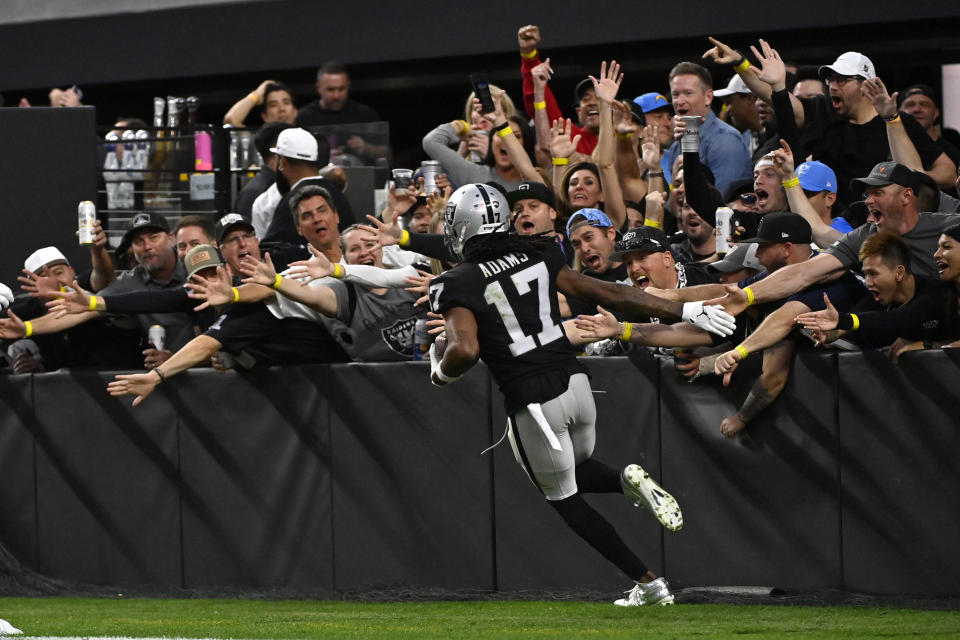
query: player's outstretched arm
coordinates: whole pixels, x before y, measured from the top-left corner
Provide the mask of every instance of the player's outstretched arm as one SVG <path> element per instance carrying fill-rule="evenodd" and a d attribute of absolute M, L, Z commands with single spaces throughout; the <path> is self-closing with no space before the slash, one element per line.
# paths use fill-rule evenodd
<path fill-rule="evenodd" d="M 479 345 L 477 337 L 478 332 L 476 319 L 472 311 L 464 307 L 453 307 L 443 312 L 445 323 L 446 347 L 438 346 L 437 341 L 430 348 L 431 364 L 431 382 L 437 386 L 443 386 L 456 380 L 474 366 L 479 359 Z"/>
<path fill-rule="evenodd" d="M 697 327 L 723 336 L 730 335 L 735 327 L 735 319 L 716 306 L 707 306 L 702 302 L 693 302 L 681 303 L 650 295 L 637 288 L 610 283 L 586 277 L 566 267 L 558 273 L 556 284 L 558 289 L 564 294 L 589 299 L 606 308 L 634 314 L 659 317 L 664 320 L 683 320 Z"/>

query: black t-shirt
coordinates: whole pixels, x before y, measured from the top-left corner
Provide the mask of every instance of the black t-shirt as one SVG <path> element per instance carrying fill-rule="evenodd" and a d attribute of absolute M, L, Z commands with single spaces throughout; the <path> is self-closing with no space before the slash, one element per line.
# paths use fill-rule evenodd
<path fill-rule="evenodd" d="M 339 215 L 338 230 L 342 230 L 357 222 L 353 213 L 352 208 L 340 189 L 332 182 L 321 176 L 302 179 L 296 186 L 283 196 L 276 208 L 269 227 L 262 241 L 271 242 L 282 242 L 294 244 L 300 243 L 303 239 L 297 232 L 291 213 L 290 203 L 293 196 L 301 189 L 310 185 L 320 186 L 329 192 Z"/>
<path fill-rule="evenodd" d="M 915 292 L 913 298 L 898 308 L 881 311 L 858 313 L 859 325 L 859 332 L 868 332 L 881 334 L 890 341 L 898 337 L 922 341 L 934 341 L 960 338 L 960 317 L 957 310 L 958 304 L 956 288 L 953 283 L 917 276 L 915 280 Z M 842 312 L 838 326 L 842 328 L 852 327 L 850 315 Z"/>
<path fill-rule="evenodd" d="M 852 191 L 849 184 L 852 179 L 866 177 L 877 163 L 888 161 L 891 157 L 885 122 L 878 116 L 863 125 L 854 124 L 837 114 L 829 104 L 825 95 L 802 99 L 806 125 L 804 131 L 807 135 L 806 150 L 810 152 L 814 159 L 822 162 L 835 171 L 838 184 L 838 201 L 846 207 L 852 202 L 862 199 L 861 195 Z M 925 169 L 929 169 L 941 153 L 940 149 L 911 115 L 901 112 L 900 116 L 904 126 L 920 157 Z"/>
<path fill-rule="evenodd" d="M 570 374 L 587 371 L 577 360 L 561 324 L 555 279 L 567 263 L 558 245 L 552 245 L 539 256 L 520 252 L 508 252 L 498 259 L 463 263 L 435 278 L 430 284 L 430 301 L 434 312 L 442 313 L 456 307 L 468 308 L 477 320 L 480 356 L 487 365 L 504 395 L 507 413 L 514 414 L 528 404 L 545 402 L 558 396 L 568 388 Z"/>
<path fill-rule="evenodd" d="M 322 325 L 298 318 L 277 319 L 262 303 L 232 305 L 204 334 L 220 342 L 224 350 L 237 355 L 244 350 L 257 359 L 258 364 L 289 364 L 313 362 L 348 362 L 349 358 L 340 346 Z"/>
<path fill-rule="evenodd" d="M 377 112 L 367 105 L 348 99 L 341 110 L 333 111 L 322 108 L 318 100 L 305 106 L 299 110 L 295 123 L 296 127 L 304 127 L 336 125 L 346 125 L 355 123 L 376 122 L 381 120 Z"/>

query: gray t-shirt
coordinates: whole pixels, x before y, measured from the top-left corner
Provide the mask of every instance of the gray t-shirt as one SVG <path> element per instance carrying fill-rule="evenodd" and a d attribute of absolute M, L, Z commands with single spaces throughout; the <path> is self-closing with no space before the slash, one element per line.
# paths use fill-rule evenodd
<path fill-rule="evenodd" d="M 915 227 L 902 236 L 910 248 L 912 261 L 912 272 L 916 275 L 938 278 L 938 270 L 932 258 L 937 249 L 939 237 L 945 229 L 960 222 L 960 214 L 936 213 L 920 213 Z M 860 265 L 859 252 L 867 238 L 877 232 L 876 223 L 866 223 L 854 230 L 845 234 L 833 243 L 825 252 L 839 259 L 846 269 Z"/>
<path fill-rule="evenodd" d="M 281 295 L 269 305 L 278 310 L 275 315 L 286 317 L 298 317 L 320 322 L 353 360 L 365 362 L 384 362 L 410 360 L 413 355 L 413 338 L 414 326 L 418 318 L 425 317 L 428 310 L 425 305 L 416 308 L 413 303 L 420 297 L 401 288 L 388 289 L 382 294 L 377 294 L 358 284 L 348 284 L 340 280 L 328 277 L 313 281 L 309 286 L 326 286 L 334 292 L 337 298 L 337 313 L 335 317 L 329 318 L 301 304 Z M 350 286 L 354 292 L 354 299 L 351 303 Z"/>
<path fill-rule="evenodd" d="M 427 134 L 422 141 L 423 149 L 430 158 L 440 162 L 443 170 L 457 187 L 472 183 L 479 183 L 496 182 L 504 186 L 508 191 L 516 189 L 521 182 L 509 182 L 500 177 L 493 167 L 474 163 L 461 156 L 450 146 L 459 144 L 459 140 L 452 125 L 448 123 L 439 126 Z"/>

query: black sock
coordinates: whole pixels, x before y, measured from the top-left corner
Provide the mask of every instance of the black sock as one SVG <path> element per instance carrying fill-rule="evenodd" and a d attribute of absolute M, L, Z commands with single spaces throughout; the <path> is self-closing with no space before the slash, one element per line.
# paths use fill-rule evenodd
<path fill-rule="evenodd" d="M 638 581 L 647 573 L 647 566 L 626 546 L 613 527 L 603 516 L 586 503 L 579 493 L 563 500 L 548 502 L 557 511 L 571 529 L 629 577 Z"/>
<path fill-rule="evenodd" d="M 620 493 L 622 489 L 620 482 L 620 471 L 591 458 L 577 466 L 575 472 L 578 491 L 582 493 Z"/>

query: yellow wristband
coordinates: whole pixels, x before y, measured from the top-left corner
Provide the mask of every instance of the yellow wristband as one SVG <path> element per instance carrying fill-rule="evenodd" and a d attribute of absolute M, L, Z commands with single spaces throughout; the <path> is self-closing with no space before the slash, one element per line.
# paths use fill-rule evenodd
<path fill-rule="evenodd" d="M 275 277 L 274 282 L 270 285 L 272 289 L 277 290 L 280 288 L 283 277 L 278 273 Z"/>
<path fill-rule="evenodd" d="M 541 110 L 546 109 L 546 102 L 544 101 L 535 101 L 533 104 L 535 110 Z"/>
<path fill-rule="evenodd" d="M 885 124 L 889 126 L 894 124 L 900 122 L 900 118 L 899 111 L 896 116 L 894 118 L 887 120 L 885 120 Z"/>
<path fill-rule="evenodd" d="M 398 245 L 402 247 L 406 247 L 409 243 L 410 238 L 410 234 L 408 230 L 402 229 L 401 236 L 398 241 Z"/>
<path fill-rule="evenodd" d="M 747 307 L 751 306 L 755 300 L 755 294 L 749 286 L 743 289 L 747 296 Z"/>
<path fill-rule="evenodd" d="M 744 359 L 748 356 L 749 352 L 742 344 L 736 347 L 735 348 L 735 352 L 736 351 L 740 354 L 741 358 L 742 359 Z"/>
<path fill-rule="evenodd" d="M 513 134 L 513 132 L 509 125 L 507 126 L 502 129 L 501 129 L 496 132 L 498 136 L 502 138 Z"/>
<path fill-rule="evenodd" d="M 24 338 L 29 337 L 33 334 L 33 326 L 31 321 L 26 321 L 24 322 L 25 328 Z"/>
<path fill-rule="evenodd" d="M 659 229 L 661 225 L 658 221 L 650 219 L 645 218 L 644 222 L 644 226 L 647 226 Z"/>
<path fill-rule="evenodd" d="M 851 315 L 852 323 L 852 330 L 856 330 L 860 327 L 860 322 L 858 316 L 855 314 L 849 314 Z"/>
<path fill-rule="evenodd" d="M 240 298 L 239 290 L 235 287 L 231 287 L 231 289 L 233 296 L 232 302 L 235 303 L 239 302 Z"/>
<path fill-rule="evenodd" d="M 623 341 L 628 341 L 632 333 L 632 324 L 629 322 L 623 322 L 624 327 L 623 330 L 619 336 L 617 336 L 617 339 Z"/>
<path fill-rule="evenodd" d="M 257 92 L 251 92 L 247 97 L 251 99 L 254 103 L 255 105 L 259 104 L 259 98 L 256 93 Z"/>
<path fill-rule="evenodd" d="M 554 157 L 556 158 L 552 158 L 552 164 L 555 166 L 560 166 L 567 165 L 569 162 L 569 158 L 558 158 Z"/>
<path fill-rule="evenodd" d="M 788 180 L 782 182 L 782 186 L 785 188 L 791 188 L 801 185 L 798 177 L 794 176 L 794 177 Z"/>
<path fill-rule="evenodd" d="M 532 59 L 538 56 L 538 51 L 539 50 L 535 49 L 528 53 L 522 53 L 520 54 L 522 58 L 527 59 Z"/>
<path fill-rule="evenodd" d="M 333 270 L 332 277 L 340 279 L 345 275 L 345 271 L 342 265 L 338 263 L 336 263 Z"/>
<path fill-rule="evenodd" d="M 616 138 L 622 140 L 629 140 L 632 138 L 632 134 L 628 132 L 626 133 L 617 132 L 616 134 Z"/>
<path fill-rule="evenodd" d="M 91 295 L 90 297 L 89 308 L 88 306 L 89 311 L 96 311 L 97 309 L 97 298 L 95 295 Z"/>
<path fill-rule="evenodd" d="M 735 71 L 740 72 L 746 72 L 751 66 L 749 60 L 744 56 L 739 64 L 733 67 Z"/>
<path fill-rule="evenodd" d="M 463 119 L 462 119 L 455 121 L 461 123 L 463 127 L 463 131 L 462 134 L 465 135 L 469 134 L 471 130 L 470 124 L 465 120 Z"/>

